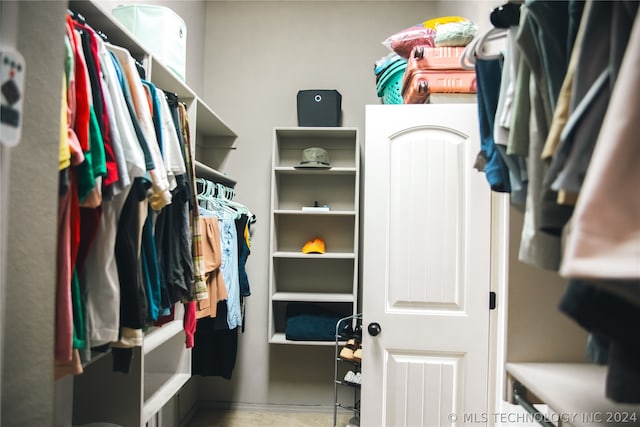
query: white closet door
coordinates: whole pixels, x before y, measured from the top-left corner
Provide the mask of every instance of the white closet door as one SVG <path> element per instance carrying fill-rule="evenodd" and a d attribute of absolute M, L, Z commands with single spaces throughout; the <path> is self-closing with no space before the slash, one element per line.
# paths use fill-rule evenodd
<path fill-rule="evenodd" d="M 445 105 L 392 105 L 366 106 L 363 298 L 362 426 L 402 427 L 457 425 L 480 422 L 488 411 L 489 315 L 491 220 L 491 194 L 484 175 L 472 168 L 480 147 L 476 104 L 449 104 Z M 381 332 L 374 337 L 365 330 L 373 323 L 379 323 Z"/>

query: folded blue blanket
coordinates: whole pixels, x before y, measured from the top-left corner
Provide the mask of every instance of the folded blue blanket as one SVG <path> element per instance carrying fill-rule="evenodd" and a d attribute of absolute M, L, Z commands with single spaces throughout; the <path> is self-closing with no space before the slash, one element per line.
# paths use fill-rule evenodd
<path fill-rule="evenodd" d="M 304 341 L 335 341 L 336 325 L 339 320 L 347 315 L 337 313 L 317 306 L 312 304 L 302 303 L 293 303 L 287 305 L 286 314 L 286 324 L 285 335 L 287 340 Z"/>

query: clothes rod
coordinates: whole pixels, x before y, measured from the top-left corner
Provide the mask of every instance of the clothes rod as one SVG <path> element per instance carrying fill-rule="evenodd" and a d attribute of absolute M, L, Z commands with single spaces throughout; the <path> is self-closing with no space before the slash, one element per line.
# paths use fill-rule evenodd
<path fill-rule="evenodd" d="M 236 181 L 232 179 L 218 171 L 196 160 L 195 163 L 195 167 L 196 177 L 203 178 L 216 183 L 219 183 L 231 188 L 234 188 L 236 184 Z"/>

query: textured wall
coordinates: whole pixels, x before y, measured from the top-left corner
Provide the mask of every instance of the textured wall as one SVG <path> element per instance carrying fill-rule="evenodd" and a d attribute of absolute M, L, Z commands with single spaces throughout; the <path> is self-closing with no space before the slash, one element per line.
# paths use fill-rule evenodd
<path fill-rule="evenodd" d="M 17 47 L 25 58 L 26 66 L 22 138 L 20 144 L 11 150 L 9 206 L 8 211 L 8 248 L 6 278 L 6 307 L 3 327 L 5 332 L 2 383 L 2 425 L 40 426 L 51 425 L 54 407 L 53 364 L 56 218 L 58 185 L 57 178 L 61 80 L 62 76 L 64 46 L 63 42 L 65 2 L 29 1 L 18 3 L 18 30 Z"/>

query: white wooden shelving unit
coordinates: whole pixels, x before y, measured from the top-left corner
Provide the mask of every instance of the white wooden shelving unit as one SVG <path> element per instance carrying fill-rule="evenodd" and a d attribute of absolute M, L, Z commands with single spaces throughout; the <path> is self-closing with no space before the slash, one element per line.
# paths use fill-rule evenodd
<path fill-rule="evenodd" d="M 607 373 L 607 367 L 589 363 L 507 363 L 506 369 L 510 379 L 525 389 L 520 391 L 534 395 L 534 400 L 539 401 L 547 405 L 549 410 L 544 414 L 551 423 L 580 427 L 592 427 L 606 425 L 640 425 L 640 406 L 636 405 L 615 403 L 605 397 L 605 385 Z"/>
<path fill-rule="evenodd" d="M 334 341 L 299 341 L 287 340 L 285 336 L 287 304 L 305 302 L 339 313 L 344 317 L 355 314 L 357 309 L 359 214 L 360 151 L 358 128 L 340 127 L 275 127 L 273 137 L 273 144 L 271 196 L 271 237 L 269 293 L 269 342 L 276 344 L 334 345 Z M 301 161 L 303 150 L 310 147 L 322 147 L 328 151 L 331 164 L 331 169 L 300 169 L 295 167 Z M 302 254 L 301 249 L 307 241 L 318 236 L 322 237 L 326 244 L 326 252 L 322 254 Z M 302 206 L 312 206 L 317 201 L 319 205 L 329 205 L 330 211 L 303 211 Z"/>
<path fill-rule="evenodd" d="M 145 334 L 143 347 L 134 349 L 132 366 L 129 374 L 115 373 L 112 368 L 113 360 L 110 354 L 95 359 L 85 367 L 85 372 L 74 379 L 73 425 L 96 422 L 113 423 L 124 426 L 142 426 L 148 423 L 175 395 L 191 376 L 191 350 L 186 349 L 183 328 L 183 310 L 181 304 L 176 304 L 175 319 L 160 327 L 153 328 Z M 96 1 L 72 1 L 68 2 L 70 10 L 83 16 L 89 26 L 105 34 L 110 43 L 126 48 L 145 68 L 148 80 L 164 91 L 175 93 L 187 107 L 192 142 L 197 145 L 196 158 L 202 149 L 220 146 L 228 149 L 237 136 L 227 125 L 191 88 L 148 52 L 132 34 Z M 196 173 L 223 178 L 234 184 L 233 180 L 202 163 L 196 161 Z"/>

